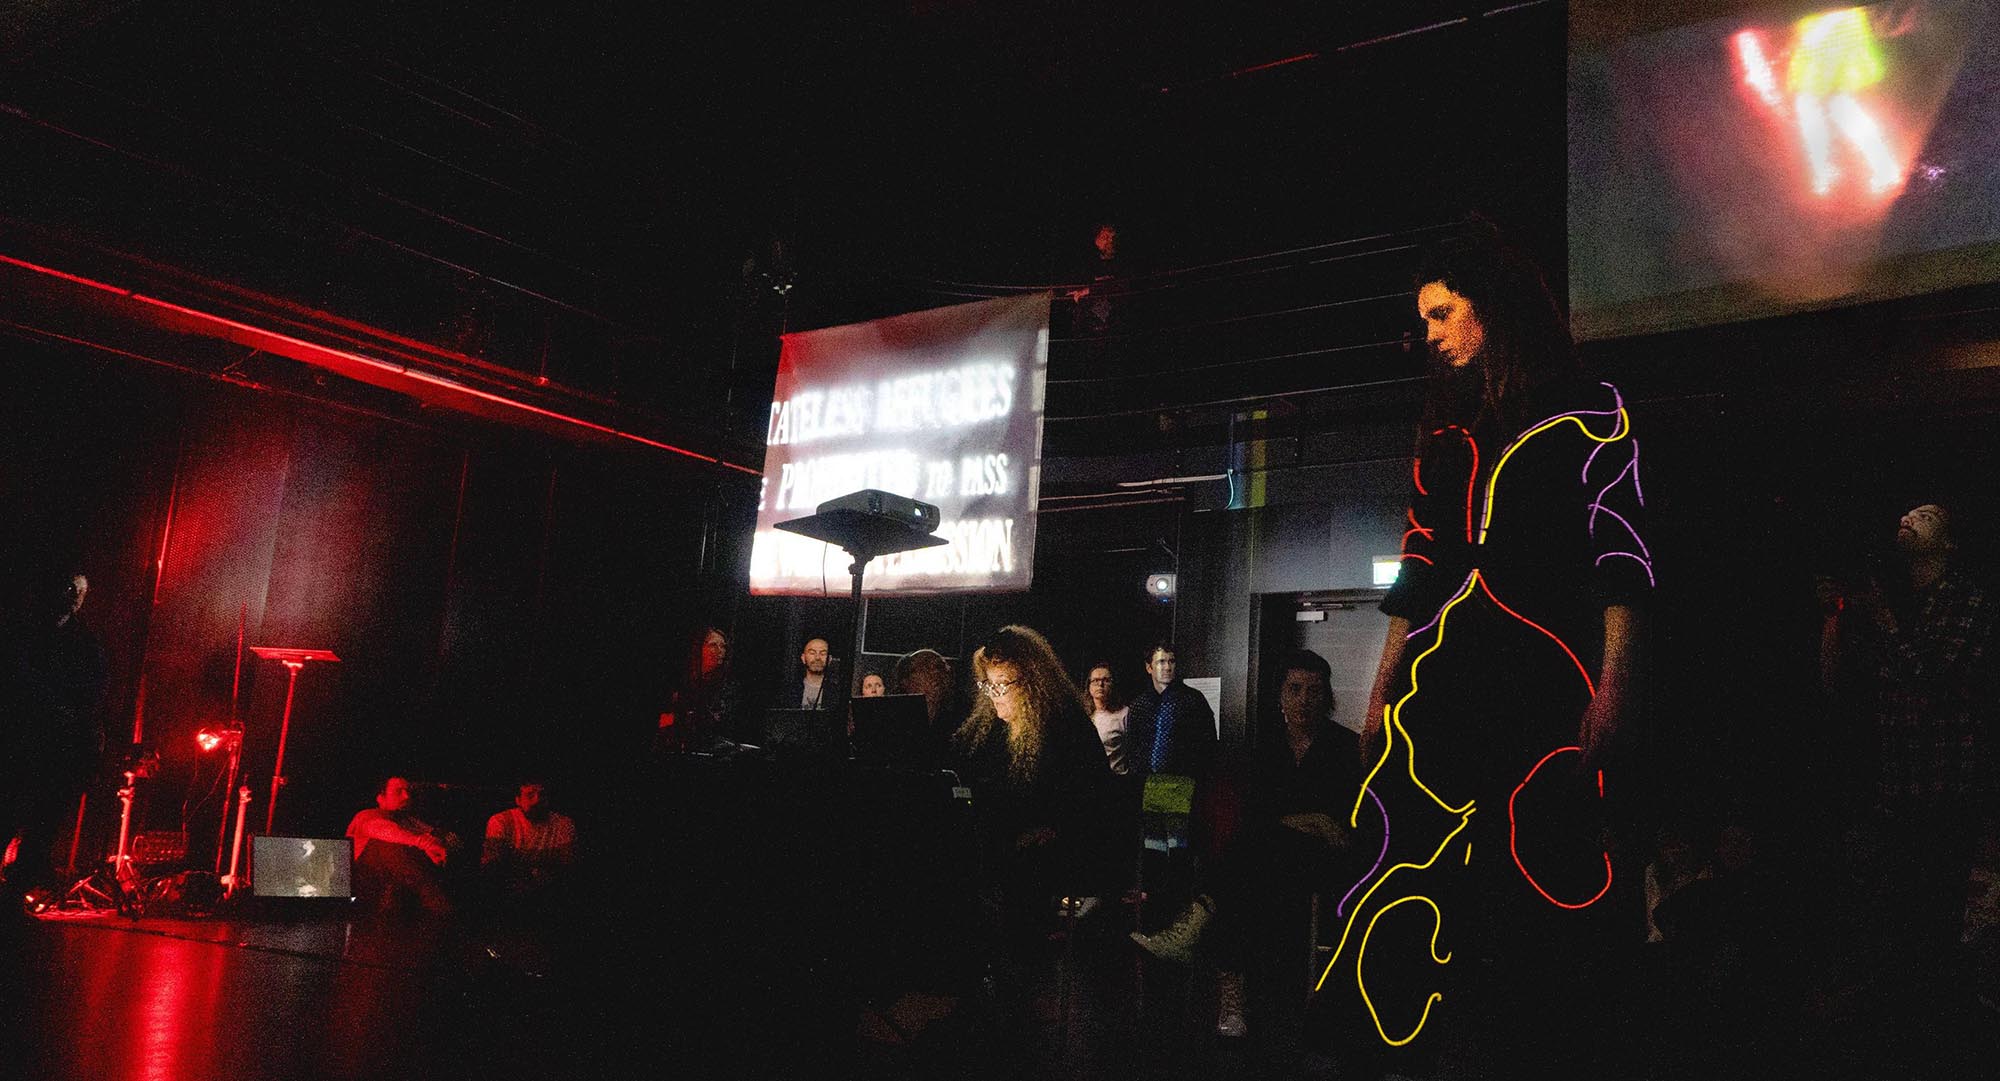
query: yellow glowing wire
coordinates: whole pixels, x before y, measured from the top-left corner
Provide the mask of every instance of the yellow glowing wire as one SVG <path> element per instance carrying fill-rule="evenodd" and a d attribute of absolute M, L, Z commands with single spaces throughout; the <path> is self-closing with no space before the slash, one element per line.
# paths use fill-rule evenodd
<path fill-rule="evenodd" d="M 1351 929 L 1360 912 L 1365 908 L 1369 897 L 1392 877 L 1396 871 L 1404 869 L 1425 870 L 1435 863 L 1445 849 L 1467 826 L 1473 812 L 1469 807 L 1463 813 L 1459 823 L 1442 841 L 1430 857 L 1421 864 L 1403 863 L 1392 866 L 1363 895 L 1348 918 L 1341 937 L 1328 961 L 1326 968 L 1314 988 L 1315 992 L 1320 990 L 1340 957 L 1351 934 Z"/>
<path fill-rule="evenodd" d="M 1393 705 L 1385 705 L 1384 726 L 1385 740 L 1382 755 L 1368 773 L 1358 791 L 1350 816 L 1350 828 L 1358 827 L 1358 814 L 1361 803 L 1374 779 L 1393 753 L 1395 731 L 1402 728 L 1405 740 L 1412 745 L 1406 753 L 1411 780 L 1445 811 L 1456 814 L 1468 811 L 1473 805 L 1471 801 L 1457 807 L 1450 805 L 1417 778 L 1414 766 L 1414 742 L 1400 722 L 1400 708 L 1418 693 L 1417 670 L 1419 664 L 1443 645 L 1446 623 L 1452 608 L 1470 596 L 1479 581 L 1479 572 L 1475 571 L 1467 580 L 1462 590 L 1441 608 L 1436 624 L 1436 635 L 1433 644 L 1410 662 L 1412 688 Z"/>
<path fill-rule="evenodd" d="M 1560 416 L 1544 422 L 1520 436 L 1502 453 L 1487 481 L 1487 492 L 1478 543 L 1483 546 L 1491 522 L 1498 480 L 1502 469 L 1511 455 L 1535 435 L 1558 426 L 1565 422 L 1573 422 L 1590 439 L 1599 443 L 1609 443 L 1619 441 L 1630 434 L 1631 428 L 1628 412 L 1621 406 L 1617 412 L 1617 425 L 1612 435 L 1601 437 L 1590 431 L 1581 418 L 1573 414 Z"/>
<path fill-rule="evenodd" d="M 1434 929 L 1429 949 L 1433 961 L 1439 965 L 1448 964 L 1452 955 L 1439 956 L 1437 952 L 1437 937 L 1441 931 L 1442 915 L 1436 903 L 1421 895 L 1408 895 L 1386 905 L 1376 913 L 1369 923 L 1357 952 L 1356 981 L 1362 998 L 1370 1013 L 1379 1034 L 1391 1046 L 1403 1046 L 1414 1040 L 1427 1022 L 1432 1007 L 1443 998 L 1441 993 L 1433 992 L 1427 997 L 1416 1028 L 1407 1036 L 1399 1040 L 1391 1038 L 1383 1027 L 1379 1016 L 1366 989 L 1362 968 L 1368 941 L 1377 921 L 1395 907 L 1410 901 L 1419 901 L 1430 907 L 1434 914 Z"/>

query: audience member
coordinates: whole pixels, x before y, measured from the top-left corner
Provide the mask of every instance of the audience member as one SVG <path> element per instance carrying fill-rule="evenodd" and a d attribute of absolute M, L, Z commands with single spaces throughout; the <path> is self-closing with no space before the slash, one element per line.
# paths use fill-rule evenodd
<path fill-rule="evenodd" d="M 871 671 L 863 676 L 860 689 L 860 697 L 882 697 L 887 695 L 887 686 L 881 674 Z"/>
<path fill-rule="evenodd" d="M 1155 644 L 1145 656 L 1150 682 L 1130 703 L 1127 743 L 1137 757 L 1136 767 L 1145 772 L 1185 775 L 1199 780 L 1207 775 L 1214 761 L 1217 742 L 1215 717 L 1206 697 L 1179 680 L 1176 647 L 1164 641 Z"/>
<path fill-rule="evenodd" d="M 1128 757 L 1126 738 L 1129 726 L 1130 705 L 1119 702 L 1112 666 L 1105 661 L 1092 666 L 1087 677 L 1086 689 L 1092 705 L 1092 720 L 1104 749 L 1108 764 L 1113 773 L 1124 776 L 1134 772 Z"/>
<path fill-rule="evenodd" d="M 14 864 L 8 871 L 9 888 L 38 906 L 43 892 L 55 885 L 54 839 L 76 812 L 79 796 L 98 769 L 105 739 L 101 706 L 107 679 L 103 648 L 79 615 L 90 585 L 83 573 L 32 574 L 12 619 L 0 677 L 0 729 L 0 847 L 19 832 Z"/>
<path fill-rule="evenodd" d="M 442 872 L 456 839 L 451 834 L 416 817 L 410 810 L 412 794 L 409 782 L 401 776 L 389 776 L 375 796 L 375 807 L 358 811 L 345 830 L 354 847 L 354 886 L 357 900 L 368 911 L 381 913 L 393 910 L 405 899 L 414 899 L 424 912 L 439 917 L 450 915 L 454 909 L 446 891 Z"/>
<path fill-rule="evenodd" d="M 1837 688 L 1858 695 L 1874 722 L 1876 740 L 1873 809 L 1863 827 L 1879 835 L 1881 850 L 1896 857 L 1884 869 L 1906 884 L 1907 928 L 1923 950 L 1948 950 L 1956 941 L 1962 903 L 1982 820 L 1993 815 L 1995 790 L 1992 717 L 2000 690 L 1993 658 L 1995 616 L 1982 587 L 1958 566 L 1958 535 L 1950 508 L 1927 502 L 1901 516 L 1896 535 L 1902 581 L 1834 591 L 1822 638 L 1822 671 Z"/>
<path fill-rule="evenodd" d="M 1114 827 L 1118 791 L 1089 718 L 1085 698 L 1065 672 L 1048 642 L 1036 631 L 1019 625 L 1000 628 L 973 656 L 973 672 L 980 697 L 955 739 L 990 855 L 989 866 L 1002 897 L 1003 924 L 1015 940 L 1033 935 L 1059 896 L 1099 896 L 1118 874 L 1119 837 Z"/>
<path fill-rule="evenodd" d="M 660 746 L 674 750 L 706 750 L 725 740 L 740 741 L 743 737 L 738 692 L 730 673 L 730 645 L 727 633 L 713 625 L 703 627 L 691 641 L 684 677 L 672 693 L 666 709 L 659 716 Z"/>
<path fill-rule="evenodd" d="M 545 785 L 538 779 L 528 779 L 520 785 L 512 808 L 492 815 L 486 823 L 481 861 L 482 869 L 504 894 L 522 894 L 540 890 L 554 883 L 575 861 L 575 825 L 568 816 L 552 810 L 545 801 Z"/>
<path fill-rule="evenodd" d="M 1278 722 L 1263 725 L 1246 761 L 1226 763 L 1217 772 L 1207 804 L 1212 823 L 1212 855 L 1202 874 L 1195 899 L 1177 919 L 1156 935 L 1132 934 L 1133 940 L 1159 958 L 1191 964 L 1197 942 L 1211 938 L 1219 970 L 1217 1032 L 1226 1036 L 1244 1036 L 1245 971 L 1261 945 L 1298 941 L 1305 902 L 1313 891 L 1337 890 L 1347 851 L 1356 847 L 1345 821 L 1350 794 L 1360 784 L 1356 735 L 1334 722 L 1329 663 L 1312 651 L 1296 650 L 1284 659 L 1277 688 Z"/>
<path fill-rule="evenodd" d="M 813 637 L 806 642 L 800 655 L 802 671 L 799 677 L 785 685 L 774 704 L 777 708 L 819 710 L 829 705 L 827 675 L 830 662 L 829 644 L 825 638 Z"/>
<path fill-rule="evenodd" d="M 895 693 L 923 695 L 935 744 L 941 746 L 948 742 L 966 717 L 971 706 L 960 697 L 949 662 L 941 653 L 930 649 L 921 649 L 905 655 L 897 663 L 892 673 L 892 681 Z"/>

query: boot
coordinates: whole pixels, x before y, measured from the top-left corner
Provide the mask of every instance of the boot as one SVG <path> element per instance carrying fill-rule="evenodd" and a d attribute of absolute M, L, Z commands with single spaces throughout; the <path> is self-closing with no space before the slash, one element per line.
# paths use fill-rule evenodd
<path fill-rule="evenodd" d="M 1194 957 L 1193 952 L 1203 931 L 1213 915 L 1212 901 L 1204 895 L 1198 897 L 1168 926 L 1156 934 L 1150 936 L 1134 931 L 1130 935 L 1133 941 L 1156 957 L 1181 964 L 1192 964 Z"/>

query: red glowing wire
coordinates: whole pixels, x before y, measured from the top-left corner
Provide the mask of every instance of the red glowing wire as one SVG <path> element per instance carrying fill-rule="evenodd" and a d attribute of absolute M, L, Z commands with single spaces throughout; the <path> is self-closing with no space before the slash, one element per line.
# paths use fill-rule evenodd
<path fill-rule="evenodd" d="M 1594 896 L 1580 903 L 1569 903 L 1558 900 L 1546 891 L 1527 869 L 1520 857 L 1517 845 L 1518 826 L 1515 814 L 1515 802 L 1521 792 L 1533 779 L 1535 775 L 1549 760 L 1562 753 L 1571 752 L 1581 753 L 1581 746 L 1568 746 L 1555 749 L 1543 757 L 1528 773 L 1521 783 L 1515 787 L 1508 801 L 1510 854 L 1525 879 L 1544 898 L 1558 907 L 1571 910 L 1587 908 L 1605 896 L 1612 883 L 1612 862 L 1608 852 L 1602 853 L 1606 875 L 1603 886 Z M 1601 797 L 1602 791 L 1602 772 L 1599 770 L 1598 779 Z"/>
<path fill-rule="evenodd" d="M 1514 618 L 1539 631 L 1557 644 L 1571 660 L 1584 680 L 1592 698 L 1596 697 L 1594 682 L 1576 654 L 1562 639 L 1539 624 L 1521 615 L 1496 598 L 1482 573 L 1479 577 L 1480 587 L 1494 604 Z"/>

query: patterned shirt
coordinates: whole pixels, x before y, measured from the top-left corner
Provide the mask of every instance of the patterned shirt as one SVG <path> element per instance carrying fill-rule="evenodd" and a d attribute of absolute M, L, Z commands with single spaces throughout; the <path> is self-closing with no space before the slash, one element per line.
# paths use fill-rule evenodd
<path fill-rule="evenodd" d="M 1992 796 L 1994 787 L 1989 748 L 1995 688 L 1991 656 L 1995 616 L 1982 587 L 1953 569 L 1913 598 L 1894 632 L 1876 636 L 1872 663 L 1879 757 L 1877 775 L 1878 798 L 1881 808 L 1892 813 L 1945 809 Z"/>

